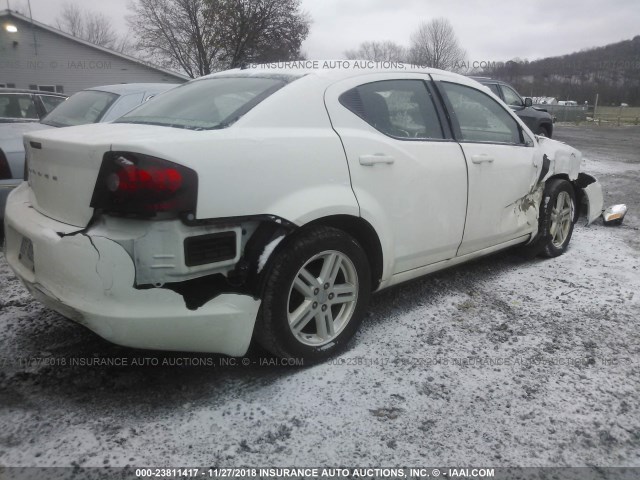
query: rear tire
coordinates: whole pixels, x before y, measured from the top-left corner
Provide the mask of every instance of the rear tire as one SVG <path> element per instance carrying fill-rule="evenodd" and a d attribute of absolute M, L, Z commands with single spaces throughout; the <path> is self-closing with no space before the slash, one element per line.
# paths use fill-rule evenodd
<path fill-rule="evenodd" d="M 268 274 L 256 327 L 255 338 L 267 351 L 284 358 L 297 358 L 311 363 L 324 360 L 344 348 L 355 333 L 364 316 L 371 295 L 371 275 L 367 257 L 358 243 L 343 231 L 328 227 L 314 227 L 302 232 L 292 239 L 281 251 L 276 253 Z"/>
<path fill-rule="evenodd" d="M 568 181 L 560 179 L 552 179 L 546 184 L 540 208 L 539 225 L 539 231 L 536 240 L 530 245 L 524 248 L 531 254 L 543 256 L 549 258 L 557 257 L 565 252 L 570 242 L 574 228 L 576 204 L 574 188 Z"/>

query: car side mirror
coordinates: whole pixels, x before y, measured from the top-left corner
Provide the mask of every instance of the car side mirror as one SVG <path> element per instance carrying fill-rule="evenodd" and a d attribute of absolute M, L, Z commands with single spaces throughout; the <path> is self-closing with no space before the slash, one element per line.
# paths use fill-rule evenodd
<path fill-rule="evenodd" d="M 532 107 L 533 104 L 532 99 L 533 98 L 527 97 L 525 99 L 525 104 L 524 102 L 525 107 Z"/>

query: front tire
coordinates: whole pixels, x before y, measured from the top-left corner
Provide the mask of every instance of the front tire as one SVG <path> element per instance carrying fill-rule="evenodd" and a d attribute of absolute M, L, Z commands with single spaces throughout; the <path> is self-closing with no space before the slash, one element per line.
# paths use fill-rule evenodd
<path fill-rule="evenodd" d="M 572 236 L 576 212 L 576 206 L 575 193 L 573 187 L 568 181 L 560 179 L 552 179 L 547 183 L 540 208 L 539 229 L 537 239 L 526 249 L 544 257 L 553 258 L 563 254 L 568 247 Z"/>
<path fill-rule="evenodd" d="M 314 227 L 300 233 L 275 254 L 266 282 L 261 309 L 256 327 L 256 340 L 271 353 L 284 358 L 301 358 L 309 363 L 324 360 L 344 348 L 356 332 L 368 305 L 371 292 L 371 275 L 368 260 L 362 248 L 353 238 L 340 230 L 328 227 Z"/>
<path fill-rule="evenodd" d="M 536 134 L 539 136 L 550 138 L 551 138 L 550 128 L 548 126 L 544 125 L 540 125 Z"/>

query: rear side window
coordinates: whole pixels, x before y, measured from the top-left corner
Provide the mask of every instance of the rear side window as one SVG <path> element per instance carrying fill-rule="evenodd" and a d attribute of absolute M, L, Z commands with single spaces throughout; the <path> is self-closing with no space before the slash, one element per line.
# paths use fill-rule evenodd
<path fill-rule="evenodd" d="M 496 84 L 486 84 L 487 87 L 499 98 L 501 98 L 501 96 L 498 85 Z"/>
<path fill-rule="evenodd" d="M 47 114 L 50 112 L 60 104 L 65 101 L 65 97 L 61 97 L 46 95 L 41 95 L 40 98 Z"/>
<path fill-rule="evenodd" d="M 0 94 L 0 118 L 23 119 L 38 119 L 37 111 L 31 95 L 27 94 Z"/>
<path fill-rule="evenodd" d="M 401 139 L 443 139 L 444 135 L 433 100 L 424 82 L 420 80 L 390 80 L 365 84 L 352 89 L 342 94 L 340 98 L 340 103 L 379 131 L 389 136 Z"/>
<path fill-rule="evenodd" d="M 279 78 L 245 77 L 220 77 L 193 81 L 187 83 L 151 100 L 120 118 L 116 123 L 131 123 L 156 125 L 197 130 L 220 129 L 231 125 L 255 106 L 285 85 L 287 81 Z"/>
<path fill-rule="evenodd" d="M 461 141 L 515 144 L 522 144 L 519 127 L 517 123 L 498 102 L 489 96 L 482 92 L 473 88 L 458 84 L 446 82 L 441 82 L 441 86 L 449 101 L 460 128 Z"/>
<path fill-rule="evenodd" d="M 57 127 L 65 127 L 96 123 L 100 121 L 102 117 L 119 96 L 115 94 L 101 91 L 91 90 L 84 90 L 73 95 L 48 114 L 42 121 L 42 123 Z"/>
<path fill-rule="evenodd" d="M 123 96 L 120 96 L 103 118 L 101 121 L 106 122 L 113 121 L 132 110 L 134 108 L 142 103 L 143 97 L 143 93 L 137 93 Z"/>

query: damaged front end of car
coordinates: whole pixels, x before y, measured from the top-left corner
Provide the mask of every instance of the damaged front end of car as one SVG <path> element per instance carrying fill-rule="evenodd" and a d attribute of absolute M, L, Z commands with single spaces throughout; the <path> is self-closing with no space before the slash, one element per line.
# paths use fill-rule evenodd
<path fill-rule="evenodd" d="M 576 222 L 581 212 L 585 213 L 587 227 L 602 216 L 605 225 L 620 225 L 627 211 L 626 205 L 615 205 L 605 210 L 602 186 L 594 176 L 584 172 L 579 172 L 582 161 L 582 154 L 576 149 L 561 142 L 544 137 L 537 137 L 540 146 L 544 154 L 544 158 L 539 183 L 545 182 L 552 178 L 562 178 L 572 183 L 576 196 Z"/>

